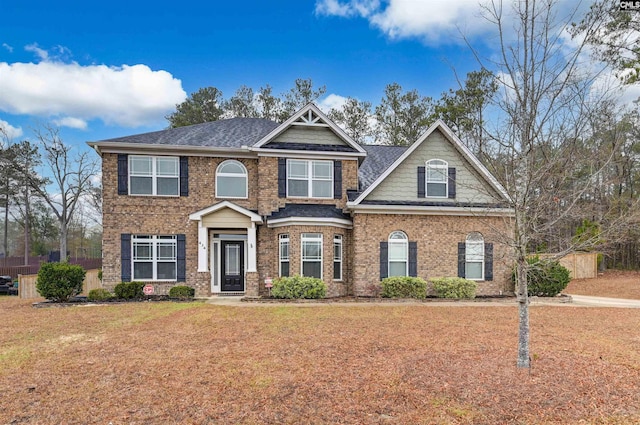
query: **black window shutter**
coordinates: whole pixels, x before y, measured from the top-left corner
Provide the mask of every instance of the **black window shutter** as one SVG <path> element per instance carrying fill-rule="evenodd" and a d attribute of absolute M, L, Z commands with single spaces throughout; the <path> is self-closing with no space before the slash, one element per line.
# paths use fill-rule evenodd
<path fill-rule="evenodd" d="M 380 281 L 388 277 L 388 242 L 380 242 Z"/>
<path fill-rule="evenodd" d="M 484 247 L 485 253 L 484 261 L 485 263 L 485 281 L 493 281 L 493 243 L 485 243 Z"/>
<path fill-rule="evenodd" d="M 451 199 L 455 199 L 456 195 L 456 169 L 452 167 L 448 167 L 448 180 L 449 178 L 448 187 L 448 198 Z"/>
<path fill-rule="evenodd" d="M 409 264 L 408 273 L 410 277 L 417 277 L 417 242 L 413 241 L 409 241 L 408 245 L 409 251 Z"/>
<path fill-rule="evenodd" d="M 287 165 L 286 158 L 278 158 L 278 197 L 282 198 L 286 198 L 286 171 Z"/>
<path fill-rule="evenodd" d="M 183 234 L 178 234 L 177 237 L 177 282 L 186 282 L 186 236 Z"/>
<path fill-rule="evenodd" d="M 188 196 L 188 157 L 182 155 L 180 158 L 180 196 Z"/>
<path fill-rule="evenodd" d="M 465 262 L 466 246 L 465 242 L 459 242 L 458 245 L 458 277 L 465 278 L 466 273 L 465 272 Z"/>
<path fill-rule="evenodd" d="M 128 195 L 128 154 L 118 154 L 117 160 L 118 174 L 118 195 Z"/>
<path fill-rule="evenodd" d="M 121 234 L 121 282 L 130 282 L 131 280 L 131 234 Z"/>
<path fill-rule="evenodd" d="M 425 198 L 426 196 L 426 188 L 425 190 L 426 179 L 425 172 L 426 174 L 425 168 L 424 166 L 421 166 L 417 167 L 417 180 L 418 178 L 417 185 L 418 188 L 417 193 L 417 197 L 420 198 Z"/>
<path fill-rule="evenodd" d="M 334 161 L 334 199 L 342 199 L 342 161 Z"/>

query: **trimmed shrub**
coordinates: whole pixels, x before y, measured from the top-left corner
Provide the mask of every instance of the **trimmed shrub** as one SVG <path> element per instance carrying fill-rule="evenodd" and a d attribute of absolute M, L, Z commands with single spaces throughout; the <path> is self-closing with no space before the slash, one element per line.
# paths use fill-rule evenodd
<path fill-rule="evenodd" d="M 437 298 L 466 299 L 471 299 L 475 298 L 477 286 L 476 282 L 467 279 L 456 277 L 447 277 L 443 278 L 434 278 L 429 280 L 433 285 Z"/>
<path fill-rule="evenodd" d="M 114 293 L 117 298 L 124 299 L 140 299 L 144 297 L 143 289 L 146 283 L 142 282 L 138 282 L 134 281 L 132 282 L 122 282 L 116 285 L 114 289 Z"/>
<path fill-rule="evenodd" d="M 529 265 L 527 272 L 527 280 L 528 294 L 532 296 L 553 297 L 562 292 L 567 286 L 570 280 L 570 272 L 556 260 L 545 259 L 541 259 L 537 256 L 526 259 Z M 515 282 L 515 271 L 512 278 Z"/>
<path fill-rule="evenodd" d="M 81 266 L 64 263 L 43 263 L 40 268 L 37 275 L 36 288 L 40 295 L 54 302 L 65 302 L 82 292 L 84 279 L 86 272 Z"/>
<path fill-rule="evenodd" d="M 178 285 L 170 288 L 169 293 L 169 298 L 176 298 L 182 300 L 189 300 L 194 298 L 195 293 L 195 289 L 191 287 L 184 285 Z"/>
<path fill-rule="evenodd" d="M 88 294 L 87 299 L 90 301 L 103 301 L 111 299 L 113 296 L 109 291 L 103 288 L 99 288 L 95 289 L 92 289 Z"/>
<path fill-rule="evenodd" d="M 326 295 L 326 285 L 321 279 L 310 277 L 304 277 L 296 275 L 291 277 L 283 277 L 274 279 L 271 293 L 273 297 L 284 299 L 315 299 L 324 298 Z"/>
<path fill-rule="evenodd" d="M 385 298 L 409 298 L 424 299 L 426 296 L 427 283 L 424 279 L 417 277 L 393 276 L 395 277 L 388 277 L 382 280 L 381 285 L 381 296 Z"/>

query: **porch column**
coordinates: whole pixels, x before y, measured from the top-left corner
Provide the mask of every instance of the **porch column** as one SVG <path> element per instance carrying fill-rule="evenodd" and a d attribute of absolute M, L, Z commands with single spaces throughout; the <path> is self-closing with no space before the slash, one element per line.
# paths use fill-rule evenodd
<path fill-rule="evenodd" d="M 257 272 L 257 260 L 256 227 L 256 223 L 252 222 L 250 227 L 247 228 L 247 243 L 248 247 L 247 262 L 248 260 L 247 268 L 247 272 Z"/>
<path fill-rule="evenodd" d="M 208 265 L 208 231 L 207 227 L 204 227 L 201 220 L 199 220 L 198 223 L 198 272 L 207 272 L 208 270 L 207 263 Z"/>

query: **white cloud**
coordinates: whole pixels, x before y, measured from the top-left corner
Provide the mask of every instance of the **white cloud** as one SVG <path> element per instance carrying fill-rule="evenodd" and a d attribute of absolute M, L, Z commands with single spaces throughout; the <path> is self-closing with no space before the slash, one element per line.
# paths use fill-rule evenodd
<path fill-rule="evenodd" d="M 496 25 L 489 16 L 485 17 L 486 13 L 491 7 L 491 0 L 388 0 L 384 1 L 374 0 L 316 0 L 315 11 L 317 15 L 336 16 L 347 18 L 363 18 L 391 39 L 415 38 L 432 45 L 465 43 L 463 37 L 471 40 L 478 39 L 491 46 L 496 35 Z M 555 10 L 559 22 L 571 22 L 576 20 L 578 15 L 573 15 L 575 11 L 582 12 L 588 10 L 589 2 L 573 2 L 569 0 L 558 0 Z M 513 7 L 518 3 L 495 1 L 495 7 L 502 11 L 503 35 L 508 41 L 517 37 L 512 24 L 516 18 Z"/>
<path fill-rule="evenodd" d="M 11 53 L 13 52 L 13 47 L 9 45 L 6 43 L 2 43 L 2 47 L 4 48 Z"/>
<path fill-rule="evenodd" d="M 339 0 L 320 0 L 316 2 L 316 14 L 323 15 L 347 17 L 357 16 L 366 17 L 370 15 L 380 7 L 380 2 L 377 0 L 352 0 L 341 4 Z"/>
<path fill-rule="evenodd" d="M 63 127 L 68 127 L 78 129 L 82 129 L 82 130 L 86 129 L 88 125 L 86 121 L 82 119 L 71 117 L 65 117 L 58 119 L 54 119 L 53 122 L 56 126 Z"/>
<path fill-rule="evenodd" d="M 86 120 L 99 119 L 106 123 L 132 127 L 151 124 L 159 122 L 180 103 L 186 98 L 186 94 L 182 88 L 181 81 L 164 70 L 154 71 L 145 65 L 123 65 L 119 67 L 110 67 L 103 65 L 82 66 L 76 63 L 67 63 L 43 61 L 39 63 L 12 63 L 0 62 L 0 92 L 4 94 L 0 98 L 0 110 L 15 114 L 25 114 L 57 118 L 67 126 L 86 126 Z M 47 52 L 32 44 L 30 49 L 43 57 L 49 57 Z M 68 50 L 58 45 L 58 54 L 69 54 Z"/>
<path fill-rule="evenodd" d="M 328 113 L 332 109 L 341 109 L 346 102 L 348 98 L 338 95 L 334 94 L 330 94 L 327 96 L 318 103 L 318 106 L 323 112 Z"/>
<path fill-rule="evenodd" d="M 491 28 L 491 24 L 480 17 L 479 0 L 459 0 L 455 3 L 448 0 L 390 0 L 382 4 L 376 0 L 350 0 L 343 2 L 336 0 L 317 0 L 316 5 L 316 13 L 320 15 L 347 17 L 361 17 L 366 19 L 390 38 L 418 38 L 430 44 L 461 42 L 460 32 L 468 36 L 478 35 L 486 32 Z"/>
<path fill-rule="evenodd" d="M 0 120 L 0 140 L 5 136 L 10 140 L 18 138 L 23 135 L 23 131 L 21 127 L 14 127 L 4 120 Z"/>
<path fill-rule="evenodd" d="M 49 56 L 49 52 L 44 49 L 40 48 L 37 44 L 38 43 L 34 43 L 29 45 L 28 45 L 24 48 L 26 51 L 33 52 L 37 57 L 43 61 L 44 61 L 48 60 Z"/>

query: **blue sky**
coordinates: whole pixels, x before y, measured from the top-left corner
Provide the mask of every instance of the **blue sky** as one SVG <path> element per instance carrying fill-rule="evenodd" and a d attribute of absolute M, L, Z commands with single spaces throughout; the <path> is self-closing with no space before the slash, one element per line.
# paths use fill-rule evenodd
<path fill-rule="evenodd" d="M 348 96 L 379 103 L 386 85 L 393 82 L 436 98 L 444 91 L 457 86 L 453 68 L 462 77 L 479 66 L 460 36 L 463 32 L 482 55 L 490 56 L 495 45 L 490 24 L 480 17 L 477 0 L 446 1 L 442 0 L 280 0 L 169 2 L 164 0 L 145 2 L 115 0 L 104 2 L 61 0 L 55 2 L 39 0 L 25 1 L 0 0 L 3 18 L 0 28 L 0 122 L 16 140 L 33 137 L 32 128 L 43 123 L 58 125 L 66 142 L 87 150 L 84 142 L 166 128 L 165 116 L 190 93 L 207 86 L 217 86 L 227 98 L 242 84 L 256 89 L 269 83 L 278 95 L 289 89 L 296 78 L 311 78 L 316 86 L 326 85 L 326 96 L 320 100 L 321 108 L 335 105 Z"/>

